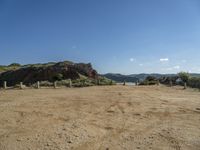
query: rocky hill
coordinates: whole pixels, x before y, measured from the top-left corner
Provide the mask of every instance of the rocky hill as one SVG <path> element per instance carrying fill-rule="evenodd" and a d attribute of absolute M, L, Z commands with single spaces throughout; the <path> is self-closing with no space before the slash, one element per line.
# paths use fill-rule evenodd
<path fill-rule="evenodd" d="M 1 84 L 3 81 L 7 81 L 7 84 L 11 86 L 16 85 L 14 84 L 19 84 L 19 82 L 23 82 L 25 84 L 36 83 L 34 82 L 41 81 L 49 81 L 51 82 L 57 80 L 61 80 L 70 79 L 74 80 L 78 79 L 82 76 L 83 76 L 94 79 L 98 78 L 98 76 L 97 71 L 93 69 L 91 64 L 77 63 L 70 62 L 68 61 L 63 61 L 65 62 L 60 62 L 56 63 L 52 62 L 53 63 L 39 64 L 34 64 L 26 65 L 20 66 L 22 65 L 17 65 L 1 66 L 0 81 Z"/>

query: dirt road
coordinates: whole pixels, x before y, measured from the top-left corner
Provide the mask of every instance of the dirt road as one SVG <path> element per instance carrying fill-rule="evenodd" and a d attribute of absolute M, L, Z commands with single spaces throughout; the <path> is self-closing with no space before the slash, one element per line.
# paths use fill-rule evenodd
<path fill-rule="evenodd" d="M 173 87 L 173 88 L 162 86 L 141 87 L 127 86 L 104 86 L 100 87 L 51 89 L 14 90 L 0 91 L 0 150 L 65 150 L 69 149 L 82 150 L 200 150 L 200 92 L 190 89 L 184 90 L 180 87 Z"/>

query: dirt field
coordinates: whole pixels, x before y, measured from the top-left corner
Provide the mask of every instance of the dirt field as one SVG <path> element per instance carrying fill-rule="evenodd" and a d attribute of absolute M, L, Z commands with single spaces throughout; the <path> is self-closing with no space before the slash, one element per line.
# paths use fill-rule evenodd
<path fill-rule="evenodd" d="M 180 87 L 173 87 L 173 88 L 161 86 L 144 87 L 124 86 L 107 86 L 103 87 L 97 87 L 79 88 L 71 89 L 67 88 L 59 89 L 40 89 L 14 90 L 0 91 L 0 150 L 65 150 L 69 149 L 82 150 L 138 150 L 200 150 L 200 92 L 190 89 L 184 90 Z"/>

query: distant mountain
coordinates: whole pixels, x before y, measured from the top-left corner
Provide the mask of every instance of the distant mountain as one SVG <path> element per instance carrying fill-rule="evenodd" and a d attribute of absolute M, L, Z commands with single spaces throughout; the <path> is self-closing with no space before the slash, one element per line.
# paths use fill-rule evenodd
<path fill-rule="evenodd" d="M 117 82 L 125 82 L 123 81 L 130 82 L 135 82 L 139 80 L 139 78 L 127 75 L 117 74 L 109 73 L 107 74 L 101 75 L 109 79 L 113 80 Z"/>
<path fill-rule="evenodd" d="M 143 80 L 147 78 L 145 77 L 152 76 L 158 78 L 165 77 L 163 76 L 167 77 L 171 76 L 175 76 L 177 74 L 162 74 L 154 73 L 150 74 L 142 73 L 141 74 L 137 74 L 127 75 L 129 76 L 138 78 L 139 80 Z"/>
<path fill-rule="evenodd" d="M 165 77 L 176 76 L 176 74 L 160 74 L 156 73 L 148 74 L 144 73 L 140 74 L 122 75 L 122 74 L 106 73 L 108 74 L 101 75 L 107 77 L 109 79 L 113 80 L 117 82 L 124 82 L 122 81 L 131 82 L 142 81 L 148 76 L 153 76 L 157 78 Z M 191 73 L 193 74 L 189 74 L 193 77 L 200 77 L 200 74 L 195 73 Z"/>
<path fill-rule="evenodd" d="M 196 73 L 191 73 L 190 75 L 193 77 L 200 77 L 200 74 Z"/>

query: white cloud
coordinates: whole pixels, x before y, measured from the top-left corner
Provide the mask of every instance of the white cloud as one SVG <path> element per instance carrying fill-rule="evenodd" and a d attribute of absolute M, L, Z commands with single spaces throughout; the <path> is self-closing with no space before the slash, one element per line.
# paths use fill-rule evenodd
<path fill-rule="evenodd" d="M 170 60 L 167 58 L 160 58 L 160 62 L 166 62 Z"/>
<path fill-rule="evenodd" d="M 143 66 L 143 64 L 139 64 L 139 66 Z"/>
<path fill-rule="evenodd" d="M 180 66 L 178 65 L 173 67 L 175 69 L 180 69 Z"/>
<path fill-rule="evenodd" d="M 133 58 L 128 59 L 131 61 L 129 62 L 132 62 L 136 59 Z"/>

